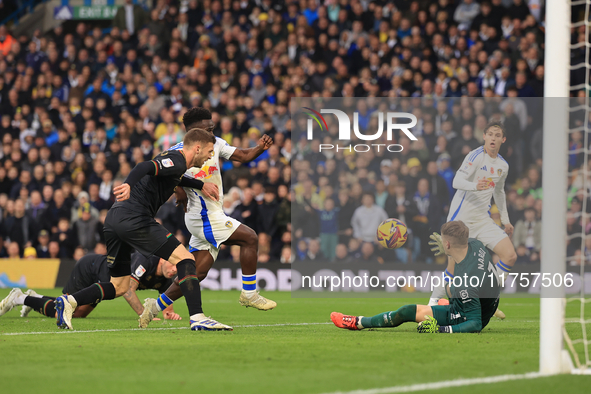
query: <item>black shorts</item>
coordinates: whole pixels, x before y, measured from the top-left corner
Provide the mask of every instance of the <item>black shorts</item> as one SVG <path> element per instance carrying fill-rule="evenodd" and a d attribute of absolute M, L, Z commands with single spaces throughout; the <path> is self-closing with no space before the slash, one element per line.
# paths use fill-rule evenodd
<path fill-rule="evenodd" d="M 62 291 L 62 294 L 72 294 L 88 287 L 97 282 L 110 282 L 110 274 L 107 264 L 101 264 L 96 254 L 90 254 L 81 258 L 76 264 L 70 275 L 69 279 Z M 95 307 L 96 303 L 91 304 L 91 306 Z"/>
<path fill-rule="evenodd" d="M 167 229 L 150 216 L 141 214 L 122 207 L 113 207 L 108 212 L 104 224 L 104 233 L 107 250 L 107 261 L 109 265 L 111 276 L 118 277 L 131 275 L 131 254 L 134 249 L 146 257 L 157 256 L 167 260 L 180 243 Z"/>

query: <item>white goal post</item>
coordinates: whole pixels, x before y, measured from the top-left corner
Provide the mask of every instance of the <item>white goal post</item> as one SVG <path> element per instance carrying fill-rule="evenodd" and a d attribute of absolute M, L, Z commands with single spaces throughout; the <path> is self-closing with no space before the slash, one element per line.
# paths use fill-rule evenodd
<path fill-rule="evenodd" d="M 570 61 L 571 2 L 566 0 L 547 0 L 546 4 L 544 102 L 543 135 L 543 157 L 542 180 L 543 187 L 542 228 L 542 237 L 541 272 L 564 275 L 566 268 L 566 225 L 568 162 L 568 139 L 569 121 Z M 563 330 L 565 311 L 564 295 L 558 298 L 555 289 L 546 289 L 542 287 L 540 305 L 540 374 L 555 374 L 566 372 L 567 362 L 563 360 Z"/>

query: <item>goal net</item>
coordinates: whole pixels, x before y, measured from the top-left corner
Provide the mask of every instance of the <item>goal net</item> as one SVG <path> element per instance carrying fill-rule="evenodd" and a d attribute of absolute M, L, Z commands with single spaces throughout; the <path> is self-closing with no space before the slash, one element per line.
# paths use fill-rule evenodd
<path fill-rule="evenodd" d="M 544 143 L 543 183 L 545 187 L 544 194 L 542 242 L 544 246 L 541 271 L 562 275 L 567 271 L 578 273 L 576 285 L 559 295 L 547 293 L 542 289 L 540 329 L 540 372 L 549 374 L 563 372 L 591 374 L 591 364 L 589 348 L 591 336 L 591 299 L 587 298 L 591 284 L 590 270 L 591 262 L 591 162 L 589 158 L 591 125 L 590 80 L 590 16 L 591 0 L 547 0 L 546 6 L 545 72 Z M 568 140 L 561 130 L 568 130 Z M 565 230 L 567 237 L 557 236 Z"/>

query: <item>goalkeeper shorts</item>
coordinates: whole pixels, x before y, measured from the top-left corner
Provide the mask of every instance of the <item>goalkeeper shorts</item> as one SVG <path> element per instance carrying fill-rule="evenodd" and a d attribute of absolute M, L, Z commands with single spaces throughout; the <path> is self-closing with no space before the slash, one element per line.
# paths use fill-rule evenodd
<path fill-rule="evenodd" d="M 467 319 L 462 312 L 456 311 L 452 304 L 448 305 L 439 305 L 431 306 L 433 312 L 433 316 L 437 321 L 440 326 L 453 325 L 459 324 L 467 321 Z"/>

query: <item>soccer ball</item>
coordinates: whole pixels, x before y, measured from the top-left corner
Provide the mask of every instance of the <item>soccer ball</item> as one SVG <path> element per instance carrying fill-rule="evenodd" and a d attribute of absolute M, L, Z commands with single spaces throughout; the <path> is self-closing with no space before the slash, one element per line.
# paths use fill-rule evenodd
<path fill-rule="evenodd" d="M 378 226 L 377 233 L 377 239 L 382 246 L 389 249 L 395 249 L 403 246 L 407 239 L 408 235 L 407 226 L 401 221 L 397 219 L 391 218 L 384 221 Z"/>

